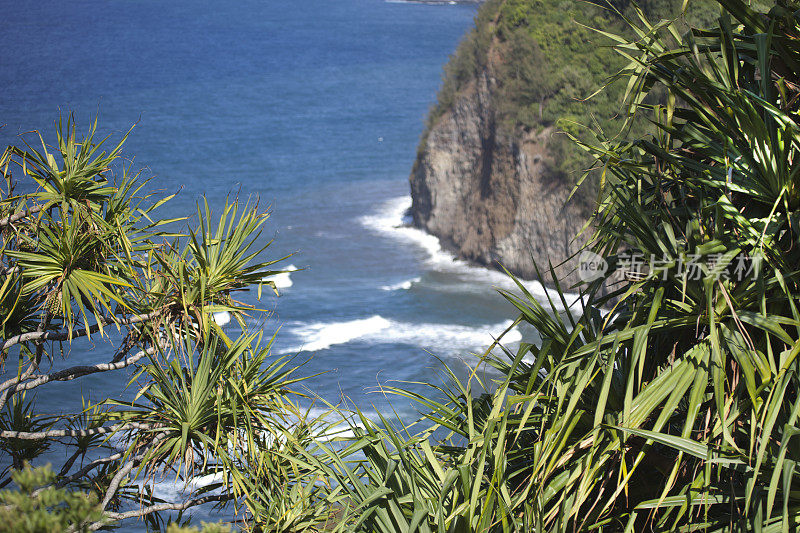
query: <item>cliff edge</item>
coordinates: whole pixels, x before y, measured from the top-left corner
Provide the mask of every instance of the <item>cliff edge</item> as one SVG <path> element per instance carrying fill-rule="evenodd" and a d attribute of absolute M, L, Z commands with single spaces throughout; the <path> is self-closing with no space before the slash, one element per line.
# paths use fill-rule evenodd
<path fill-rule="evenodd" d="M 549 126 L 537 131 L 509 131 L 501 125 L 502 118 L 498 116 L 498 91 L 494 66 L 490 60 L 486 68 L 459 91 L 451 105 L 438 116 L 424 136 L 410 179 L 414 223 L 442 240 L 444 246 L 463 258 L 491 267 L 503 266 L 522 278 L 531 279 L 536 277 L 534 262 L 544 271 L 550 263 L 558 266 L 580 248 L 575 238 L 587 218 L 582 209 L 566 201 L 572 188 L 555 174 L 548 144 L 556 128 Z M 577 282 L 573 263 L 556 267 L 557 276 L 569 284 Z"/>
<path fill-rule="evenodd" d="M 551 143 L 558 129 L 551 108 L 563 113 L 563 105 L 558 104 L 559 90 L 550 88 L 558 75 L 544 56 L 535 32 L 528 31 L 533 21 L 548 23 L 542 17 L 528 20 L 534 12 L 518 11 L 537 8 L 533 1 L 495 0 L 483 5 L 476 18 L 475 28 L 465 38 L 445 69 L 445 78 L 436 106 L 432 109 L 410 178 L 413 223 L 440 238 L 444 246 L 461 258 L 496 268 L 503 266 L 522 278 L 532 279 L 537 277 L 535 264 L 545 273 L 552 262 L 559 278 L 570 286 L 578 281 L 573 262 L 562 263 L 578 251 L 581 245 L 574 239 L 587 219 L 587 209 L 578 202 L 566 203 L 575 180 L 565 179 L 565 172 L 556 162 Z"/>
<path fill-rule="evenodd" d="M 536 279 L 536 265 L 545 273 L 552 262 L 561 281 L 568 287 L 578 282 L 576 260 L 565 261 L 579 251 L 583 240 L 575 240 L 593 209 L 598 189 L 596 176 L 590 174 L 568 204 L 570 193 L 593 162 L 563 131 L 591 144 L 597 141 L 598 131 L 610 136 L 619 130 L 623 85 L 609 84 L 604 90 L 586 99 L 625 65 L 622 58 L 608 46 L 612 42 L 590 27 L 625 35 L 629 30 L 618 13 L 637 8 L 626 0 L 609 0 L 605 8 L 589 3 L 566 0 L 488 0 L 477 12 L 474 28 L 466 35 L 446 66 L 437 102 L 430 112 L 410 177 L 413 223 L 441 239 L 443 245 L 462 258 L 493 267 L 503 266 L 522 278 Z M 676 0 L 642 0 L 637 4 L 650 19 L 678 14 L 681 3 Z M 683 16 L 696 22 L 716 15 L 709 1 L 699 0 Z M 637 138 L 650 129 L 648 123 L 634 123 L 629 135 Z"/>

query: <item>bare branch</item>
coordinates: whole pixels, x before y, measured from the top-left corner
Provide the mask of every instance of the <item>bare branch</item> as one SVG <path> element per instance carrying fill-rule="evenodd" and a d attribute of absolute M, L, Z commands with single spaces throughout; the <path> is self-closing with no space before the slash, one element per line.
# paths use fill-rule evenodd
<path fill-rule="evenodd" d="M 100 327 L 111 324 L 124 325 L 129 325 L 145 321 L 153 318 L 163 311 L 156 310 L 149 313 L 137 315 L 127 318 L 118 319 L 114 317 L 104 316 L 100 322 L 89 327 L 80 328 L 70 331 L 37 331 L 20 334 L 5 340 L 0 351 L 4 351 L 17 344 L 24 342 L 36 341 L 40 342 L 45 341 L 61 341 L 73 338 L 86 336 L 99 331 Z"/>
<path fill-rule="evenodd" d="M 17 377 L 9 379 L 0 386 L 0 409 L 2 409 L 11 393 L 7 389 L 15 384 L 30 378 L 36 368 L 36 364 L 31 364 L 24 373 Z"/>
<path fill-rule="evenodd" d="M 0 387 L 0 392 L 6 387 L 11 389 L 9 394 L 13 394 L 20 391 L 32 389 L 53 381 L 67 381 L 95 373 L 122 369 L 135 363 L 147 355 L 155 353 L 158 349 L 155 347 L 151 347 L 121 361 L 94 365 L 78 365 L 49 374 L 39 375 L 29 375 L 24 379 L 31 380 L 24 383 L 19 383 L 22 379 L 13 384 L 13 380 L 9 380 Z M 5 385 L 11 381 L 10 385 Z"/>
<path fill-rule="evenodd" d="M 188 500 L 181 502 L 156 504 L 136 510 L 119 513 L 112 512 L 106 513 L 106 519 L 89 525 L 89 530 L 94 531 L 108 524 L 108 522 L 121 520 L 129 518 L 142 517 L 156 512 L 169 511 L 181 511 L 197 505 L 201 505 L 206 503 L 227 501 L 233 499 L 232 495 L 227 494 L 223 495 L 214 495 L 201 497 Z"/>
<path fill-rule="evenodd" d="M 58 475 L 60 477 L 66 475 L 69 470 L 77 459 L 81 454 L 85 453 L 86 450 L 78 448 L 69 458 L 62 467 Z"/>
<path fill-rule="evenodd" d="M 0 219 L 0 227 L 4 227 L 19 221 L 25 218 L 37 213 L 41 211 L 44 206 L 43 204 L 38 204 L 33 206 L 25 211 L 12 215 Z"/>
<path fill-rule="evenodd" d="M 105 510 L 112 498 L 117 492 L 122 481 L 133 469 L 138 462 L 135 458 L 126 463 L 115 475 L 112 479 L 101 503 L 100 504 L 100 509 Z"/>
<path fill-rule="evenodd" d="M 122 451 L 109 456 L 97 459 L 89 463 L 74 473 L 58 481 L 55 486 L 60 488 L 82 477 L 95 468 L 104 464 L 116 461 L 120 459 L 125 455 Z"/>
<path fill-rule="evenodd" d="M 129 475 L 133 468 L 140 464 L 146 453 L 140 453 L 140 454 L 130 459 L 115 475 L 112 479 L 107 489 L 103 499 L 100 503 L 100 509 L 104 511 L 114 496 L 118 492 L 120 484 L 121 484 L 125 477 Z M 154 438 L 150 446 L 155 446 L 165 437 L 165 433 L 161 433 Z"/>
<path fill-rule="evenodd" d="M 122 459 L 126 452 L 118 452 L 108 456 L 96 459 L 85 465 L 79 470 L 72 474 L 57 481 L 54 485 L 58 488 L 63 487 L 83 477 L 96 467 Z M 152 448 L 165 438 L 166 434 L 163 432 L 156 435 L 152 440 L 148 448 Z M 131 461 L 136 462 L 140 461 L 146 456 L 146 452 L 142 452 L 132 458 Z M 66 473 L 63 469 L 59 476 L 64 476 Z M 44 487 L 32 493 L 36 495 L 39 491 L 44 489 Z"/>
<path fill-rule="evenodd" d="M 44 350 L 44 344 L 41 340 L 35 343 L 36 349 L 34 363 L 37 369 L 41 362 Z M 49 312 L 45 312 L 39 325 L 37 328 L 37 332 L 45 332 L 50 324 L 51 320 L 51 315 Z"/>
<path fill-rule="evenodd" d="M 37 440 L 70 437 L 84 437 L 88 436 L 112 433 L 125 429 L 139 429 L 144 430 L 155 429 L 155 425 L 133 422 L 123 422 L 116 425 L 93 428 L 82 430 L 52 430 L 37 432 L 7 431 L 9 430 L 0 431 L 0 438 L 8 439 L 31 440 Z"/>
<path fill-rule="evenodd" d="M 96 467 L 119 459 L 125 456 L 121 451 L 110 456 L 94 460 L 76 472 L 71 475 L 59 480 L 54 483 L 46 485 L 35 490 L 30 496 L 36 498 L 43 491 L 49 487 L 54 486 L 57 488 L 61 488 L 83 476 Z M 76 457 L 81 454 L 85 450 L 78 449 L 64 466 L 59 474 L 59 477 L 64 476 L 73 463 Z"/>

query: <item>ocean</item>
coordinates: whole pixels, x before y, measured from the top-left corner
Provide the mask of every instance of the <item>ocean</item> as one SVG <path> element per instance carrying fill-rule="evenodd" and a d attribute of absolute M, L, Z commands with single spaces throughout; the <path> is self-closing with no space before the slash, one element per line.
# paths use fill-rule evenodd
<path fill-rule="evenodd" d="M 5 8 L 0 57 L 0 144 L 20 144 L 19 135 L 36 129 L 52 142 L 54 120 L 73 111 L 81 128 L 98 115 L 100 132 L 117 139 L 135 124 L 124 152 L 152 180 L 151 189 L 180 193 L 163 216 L 191 215 L 204 194 L 213 208 L 221 208 L 227 196 L 256 197 L 273 212 L 263 239 L 275 239 L 266 254 L 275 258 L 294 253 L 283 265 L 297 270 L 280 278 L 280 297 L 265 296 L 260 303 L 271 314 L 252 318 L 251 326 L 276 335 L 275 354 L 297 354 L 304 374 L 324 373 L 305 383 L 309 393 L 338 404 L 345 398 L 368 414 L 394 406 L 402 416 L 415 417 L 415 408 L 402 398 L 387 398 L 377 390 L 378 385 L 436 380 L 442 363 L 464 370 L 515 317 L 514 309 L 494 289 L 514 286 L 503 274 L 457 261 L 440 247 L 438 240 L 406 225 L 405 213 L 410 204 L 408 180 L 425 117 L 440 84 L 442 68 L 475 16 L 474 5 L 434 5 L 376 0 L 335 0 L 205 2 L 133 0 L 57 2 L 46 0 Z M 125 376 L 109 374 L 42 389 L 37 399 L 40 412 L 79 409 L 81 394 L 95 401 L 124 395 Z M 68 363 L 105 361 L 102 343 L 76 345 L 69 347 Z M 513 347 L 523 334 L 514 330 L 506 338 Z"/>

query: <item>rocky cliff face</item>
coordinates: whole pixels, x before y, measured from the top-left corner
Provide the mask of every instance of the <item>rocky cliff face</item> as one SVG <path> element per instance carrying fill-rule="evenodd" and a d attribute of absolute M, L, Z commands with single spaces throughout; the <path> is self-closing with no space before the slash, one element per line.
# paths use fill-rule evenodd
<path fill-rule="evenodd" d="M 537 133 L 520 131 L 504 132 L 497 120 L 497 90 L 493 66 L 498 59 L 490 57 L 487 67 L 459 91 L 452 104 L 434 122 L 423 139 L 410 179 L 414 223 L 440 238 L 445 246 L 462 258 L 493 267 L 502 265 L 523 278 L 532 279 L 536 277 L 534 262 L 545 271 L 549 262 L 557 266 L 579 249 L 574 239 L 585 222 L 585 217 L 577 207 L 565 204 L 571 190 L 549 168 L 552 160 L 547 147 L 554 130 L 549 127 Z M 573 262 L 557 268 L 556 273 L 568 286 L 578 281 Z"/>

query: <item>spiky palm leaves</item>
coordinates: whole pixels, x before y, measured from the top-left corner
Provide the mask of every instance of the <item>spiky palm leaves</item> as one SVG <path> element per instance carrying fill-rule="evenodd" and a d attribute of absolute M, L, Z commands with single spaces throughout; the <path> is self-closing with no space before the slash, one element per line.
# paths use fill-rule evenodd
<path fill-rule="evenodd" d="M 529 460 L 522 454 L 529 442 L 514 431 L 521 418 L 514 408 L 520 397 L 509 397 L 507 383 L 493 395 L 486 393 L 483 385 L 475 376 L 463 383 L 454 374 L 447 372 L 452 387 L 431 386 L 431 394 L 414 393 L 401 389 L 390 389 L 395 393 L 412 398 L 428 409 L 424 419 L 406 426 L 399 420 L 393 422 L 382 416 L 377 424 L 358 411 L 349 424 L 353 437 L 332 438 L 333 443 L 318 442 L 318 450 L 304 453 L 303 459 L 313 463 L 335 481 L 336 490 L 329 493 L 328 498 L 341 510 L 335 531 L 410 532 L 449 532 L 453 533 L 497 530 L 530 531 L 535 524 L 514 510 L 514 502 L 524 501 L 524 495 L 509 493 L 509 482 Z"/>
<path fill-rule="evenodd" d="M 170 199 L 143 192 L 147 183 L 119 162 L 122 141 L 107 154 L 94 139 L 96 123 L 81 140 L 70 117 L 65 127 L 59 121 L 55 147 L 8 149 L 0 161 L 7 188 L 0 197 L 0 226 L 3 231 L 0 252 L 0 296 L 3 375 L 0 394 L 2 448 L 13 456 L 15 466 L 33 459 L 56 442 L 70 450 L 54 484 L 98 491 L 103 518 L 91 527 L 129 517 L 147 517 L 155 525 L 160 511 L 181 510 L 205 502 L 232 502 L 256 523 L 270 518 L 256 489 L 265 483 L 291 488 L 295 474 L 263 457 L 278 447 L 306 446 L 311 439 L 308 427 L 289 397 L 294 379 L 287 360 L 271 360 L 268 346 L 258 346 L 261 337 L 247 333 L 243 317 L 254 308 L 234 299 L 232 295 L 258 285 L 275 261 L 262 260 L 261 230 L 267 217 L 256 205 L 228 202 L 216 218 L 207 202 L 198 211 L 197 225 L 184 235 L 164 232 L 164 225 L 182 220 L 153 220 L 153 211 Z M 73 407 L 73 414 L 42 417 L 31 400 L 39 387 L 88 375 L 127 369 L 135 398 Z M 61 343 L 78 343 L 91 337 L 92 343 L 108 342 L 109 351 L 97 363 L 63 367 L 51 356 Z M 166 503 L 154 497 L 148 483 L 161 476 L 176 476 L 193 487 L 182 500 Z M 213 312 L 228 311 L 239 320 L 243 336 L 233 340 L 213 320 Z M 189 482 L 200 476 L 217 476 L 211 484 L 199 488 Z M 305 501 L 296 515 L 308 512 Z"/>
<path fill-rule="evenodd" d="M 462 383 L 431 397 L 415 396 L 427 409 L 428 426 L 419 432 L 366 422 L 345 452 L 326 447 L 330 471 L 345 492 L 341 501 L 353 511 L 344 529 L 392 531 L 794 531 L 800 522 L 797 437 L 800 433 L 800 312 L 797 301 L 800 294 L 800 121 L 800 5 L 783 1 L 762 15 L 738 0 L 721 0 L 723 14 L 716 29 L 680 34 L 680 23 L 631 21 L 638 34 L 633 42 L 611 36 L 631 65 L 619 76 L 629 82 L 628 100 L 634 112 L 649 115 L 658 131 L 652 137 L 588 147 L 603 165 L 603 189 L 592 247 L 616 269 L 635 257 L 644 268 L 616 285 L 614 294 L 599 297 L 599 284 L 616 280 L 610 274 L 585 287 L 584 303 L 572 304 L 572 313 L 558 313 L 569 303 L 560 288 L 561 301 L 543 305 L 519 286 L 521 294 L 504 294 L 543 338 L 535 344 L 523 343 L 517 353 L 487 359 L 504 374 L 493 394 L 479 393 Z M 651 91 L 666 91 L 665 104 L 647 105 Z M 339 459 L 352 451 L 352 464 Z"/>
<path fill-rule="evenodd" d="M 723 14 L 716 29 L 680 35 L 674 23 L 649 24 L 643 17 L 634 25 L 638 34 L 634 43 L 619 39 L 617 49 L 632 61 L 621 76 L 629 80 L 631 106 L 639 113 L 650 112 L 658 130 L 652 138 L 591 148 L 604 164 L 605 194 L 598 213 L 594 249 L 616 266 L 633 254 L 647 265 L 640 280 L 619 286 L 614 299 L 598 298 L 591 303 L 612 306 L 609 314 L 586 313 L 573 323 L 546 316 L 532 299 L 508 297 L 546 338 L 541 347 L 530 349 L 536 366 L 523 363 L 510 370 L 515 388 L 535 392 L 538 404 L 530 413 L 537 435 L 529 485 L 544 525 L 558 529 L 599 525 L 613 529 L 791 530 L 800 515 L 792 440 L 798 428 L 798 382 L 796 357 L 800 350 L 800 320 L 795 302 L 798 292 L 797 184 L 800 131 L 797 120 L 800 19 L 795 4 L 778 4 L 765 16 L 734 0 L 722 0 Z M 667 90 L 667 105 L 646 106 L 645 97 L 658 86 Z"/>

